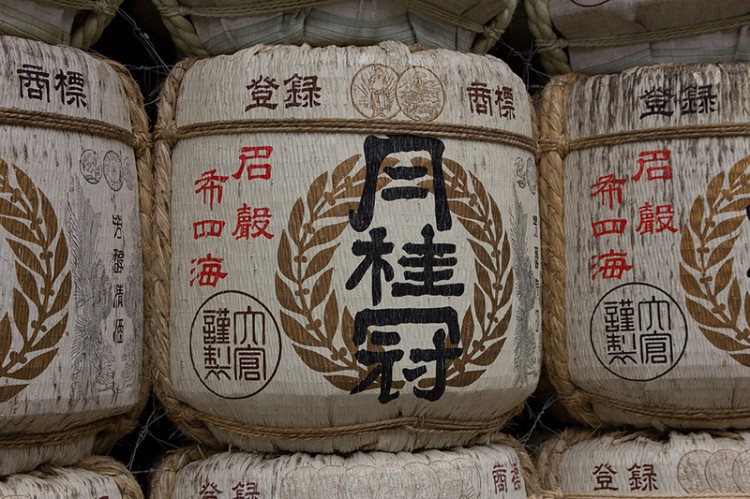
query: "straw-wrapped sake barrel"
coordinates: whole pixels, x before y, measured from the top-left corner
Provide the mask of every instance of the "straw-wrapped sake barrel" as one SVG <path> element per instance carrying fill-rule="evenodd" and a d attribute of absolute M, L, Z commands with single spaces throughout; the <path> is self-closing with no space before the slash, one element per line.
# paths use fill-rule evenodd
<path fill-rule="evenodd" d="M 543 268 L 545 283 L 545 359 L 551 378 L 568 409 L 581 421 L 594 426 L 603 424 L 687 428 L 745 428 L 750 426 L 750 283 L 750 252 L 748 244 L 750 192 L 750 65 L 731 63 L 719 65 L 668 65 L 634 69 L 619 75 L 586 78 L 573 74 L 553 79 L 542 96 L 540 186 L 544 243 Z"/>
<path fill-rule="evenodd" d="M 257 44 L 309 44 L 313 46 L 339 45 L 373 45 L 384 40 L 395 40 L 403 43 L 485 53 L 494 45 L 510 22 L 518 0 L 459 0 L 449 3 L 433 0 L 294 0 L 282 2 L 223 0 L 152 0 L 158 9 L 178 49 L 185 54 L 202 56 L 229 53 Z"/>
<path fill-rule="evenodd" d="M 104 29 L 115 15 L 122 0 L 0 0 L 0 34 L 32 39 L 52 44 L 64 44 L 83 49 L 87 49 L 98 40 Z"/>
<path fill-rule="evenodd" d="M 709 63 L 750 60 L 750 4 L 744 0 L 724 0 L 719 2 L 700 0 L 525 0 L 530 30 L 535 38 L 543 67 L 551 74 L 567 73 L 572 70 L 590 74 L 618 72 L 628 68 L 658 63 Z"/>
<path fill-rule="evenodd" d="M 667 435 L 645 432 L 608 434 L 596 437 L 590 431 L 567 430 L 543 444 L 537 463 L 540 479 L 544 495 L 564 499 L 577 499 L 603 497 L 711 498 L 750 498 L 750 433 L 693 433 L 685 434 L 672 432 Z"/>
<path fill-rule="evenodd" d="M 157 215 L 160 258 L 155 260 L 160 331 L 150 339 L 157 360 L 154 383 L 170 415 L 189 433 L 203 442 L 224 441 L 248 450 L 348 451 L 363 448 L 394 450 L 459 445 L 500 428 L 536 386 L 539 369 L 539 311 L 537 185 L 529 101 L 522 82 L 498 59 L 443 50 L 412 50 L 394 41 L 367 48 L 254 47 L 229 57 L 184 62 L 175 68 L 163 90 L 156 132 Z"/>
<path fill-rule="evenodd" d="M 0 293 L 0 476 L 32 468 L 41 463 L 71 464 L 131 428 L 146 394 L 141 359 L 143 340 L 143 282 L 139 178 L 148 193 L 148 148 L 147 123 L 139 91 L 123 67 L 90 56 L 78 50 L 3 36 L 0 41 L 0 78 L 3 90 L 0 99 L 0 273 L 4 277 Z M 144 194 L 143 217 L 151 205 Z"/>
<path fill-rule="evenodd" d="M 103 499 L 143 499 L 143 493 L 139 485 L 124 465 L 108 457 L 98 456 L 88 456 L 70 467 L 59 467 L 43 466 L 28 473 L 11 475 L 0 478 L 0 497 L 7 499 L 76 499 L 82 498 Z"/>
<path fill-rule="evenodd" d="M 297 454 L 277 456 L 243 453 L 222 453 L 209 455 L 196 448 L 173 452 L 163 458 L 151 480 L 150 499 L 172 499 L 195 496 L 202 493 L 228 494 L 286 499 L 310 499 L 324 497 L 333 499 L 418 498 L 458 497 L 470 499 L 493 497 L 520 499 L 541 497 L 539 484 L 533 464 L 519 443 L 505 436 L 496 444 L 446 450 L 430 450 L 413 453 L 358 452 L 347 456 Z"/>

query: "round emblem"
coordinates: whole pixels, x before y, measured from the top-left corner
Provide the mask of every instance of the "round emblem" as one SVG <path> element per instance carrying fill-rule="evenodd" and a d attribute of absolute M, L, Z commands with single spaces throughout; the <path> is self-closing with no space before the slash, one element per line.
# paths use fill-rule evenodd
<path fill-rule="evenodd" d="M 420 67 L 411 67 L 402 73 L 398 81 L 396 95 L 402 111 L 412 120 L 428 122 L 437 118 L 442 112 L 445 102 L 445 92 L 442 84 L 436 75 L 428 69 Z"/>
<path fill-rule="evenodd" d="M 687 341 L 687 326 L 685 316 L 675 300 L 667 293 L 653 285 L 642 283 L 632 283 L 619 286 L 611 290 L 600 299 L 591 317 L 590 330 L 591 345 L 598 360 L 606 370 L 620 378 L 633 381 L 649 381 L 663 376 L 676 366 L 684 353 Z"/>
<path fill-rule="evenodd" d="M 268 308 L 255 297 L 241 291 L 224 291 L 213 295 L 200 306 L 192 322 L 190 334 L 190 354 L 194 371 L 206 388 L 219 397 L 227 399 L 241 399 L 255 395 L 265 388 L 275 375 L 281 359 L 281 338 L 278 324 Z"/>
<path fill-rule="evenodd" d="M 350 98 L 356 109 L 362 116 L 372 119 L 388 119 L 397 115 L 400 111 L 396 96 L 396 88 L 399 75 L 393 68 L 380 64 L 372 64 L 364 67 L 355 74 L 350 87 Z"/>

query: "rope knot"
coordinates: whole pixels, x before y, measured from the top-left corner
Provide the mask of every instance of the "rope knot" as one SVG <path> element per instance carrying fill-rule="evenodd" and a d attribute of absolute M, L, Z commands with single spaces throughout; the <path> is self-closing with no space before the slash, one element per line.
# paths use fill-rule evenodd
<path fill-rule="evenodd" d="M 141 156 L 147 152 L 150 148 L 150 136 L 148 133 L 140 132 L 136 132 L 133 134 L 134 138 L 134 144 L 133 146 L 137 155 Z"/>
<path fill-rule="evenodd" d="M 171 149 L 176 144 L 179 139 L 178 129 L 176 124 L 174 121 L 170 121 L 166 123 L 160 123 L 155 126 L 153 136 L 155 140 L 165 140 Z"/>
<path fill-rule="evenodd" d="M 539 141 L 539 145 L 542 153 L 557 152 L 560 157 L 563 158 L 567 157 L 570 151 L 570 145 L 568 141 L 563 139 L 555 140 L 547 139 L 543 139 Z"/>

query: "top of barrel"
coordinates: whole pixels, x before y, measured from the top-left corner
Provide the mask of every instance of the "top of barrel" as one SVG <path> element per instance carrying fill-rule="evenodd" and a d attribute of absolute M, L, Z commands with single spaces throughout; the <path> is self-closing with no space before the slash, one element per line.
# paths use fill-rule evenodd
<path fill-rule="evenodd" d="M 296 123 L 309 122 L 303 132 L 332 131 L 324 121 L 334 119 L 346 125 L 349 133 L 373 133 L 381 123 L 404 125 L 403 133 L 410 133 L 414 128 L 440 136 L 443 129 L 450 129 L 452 136 L 467 140 L 499 141 L 493 135 L 501 131 L 529 138 L 532 134 L 529 99 L 522 81 L 501 61 L 493 57 L 458 53 L 443 49 L 422 50 L 396 42 L 385 42 L 373 47 L 328 47 L 322 48 L 258 45 L 231 55 L 185 63 L 189 68 L 183 78 L 177 105 L 176 119 L 178 127 L 209 123 L 255 123 L 268 125 L 263 131 L 278 127 L 278 121 L 293 119 Z"/>
<path fill-rule="evenodd" d="M 0 98 L 0 107 L 8 109 L 55 114 L 67 117 L 94 120 L 130 130 L 131 126 L 129 103 L 118 73 L 113 65 L 70 47 L 48 45 L 44 43 L 7 36 L 0 36 L 0 79 L 4 84 L 5 90 Z M 71 131 L 76 131 L 76 125 L 71 125 Z"/>
<path fill-rule="evenodd" d="M 635 68 L 616 75 L 605 75 L 583 78 L 579 75 L 569 75 L 553 80 L 553 84 L 562 81 L 570 83 L 567 105 L 567 135 L 573 139 L 595 135 L 641 130 L 652 130 L 691 126 L 712 126 L 741 123 L 746 123 L 750 115 L 750 66 L 742 63 L 721 63 L 717 64 L 668 64 Z"/>

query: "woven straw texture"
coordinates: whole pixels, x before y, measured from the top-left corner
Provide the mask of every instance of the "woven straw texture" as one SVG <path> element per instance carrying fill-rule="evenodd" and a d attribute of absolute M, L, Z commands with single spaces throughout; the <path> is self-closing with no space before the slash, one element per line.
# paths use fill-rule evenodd
<path fill-rule="evenodd" d="M 204 443 L 229 442 L 248 450 L 348 451 L 364 448 L 395 450 L 466 444 L 500 429 L 537 384 L 539 365 L 539 283 L 532 257 L 537 240 L 535 150 L 528 99 L 520 81 L 495 59 L 440 50 L 411 51 L 392 41 L 373 48 L 322 49 L 257 47 L 231 57 L 179 64 L 164 86 L 156 131 L 156 226 L 161 254 L 154 262 L 158 333 L 150 339 L 156 366 L 154 385 L 169 414 L 189 434 Z M 392 276 L 373 288 L 371 276 L 357 284 L 353 276 L 360 263 L 346 253 L 378 225 L 382 225 L 389 243 L 397 237 L 433 238 L 446 243 L 444 284 L 457 284 L 440 296 L 427 290 L 422 298 L 396 292 L 389 282 L 403 279 L 395 257 Z M 215 308 L 259 311 L 251 327 L 266 334 L 254 337 L 232 311 L 230 329 L 244 331 L 221 348 L 264 348 L 267 371 L 254 373 L 255 383 L 237 384 L 237 361 L 218 375 L 212 359 L 211 314 Z M 301 75 L 317 75 L 319 106 L 258 108 L 246 100 L 248 80 L 235 66 L 283 80 L 290 66 Z M 397 310 L 411 310 L 413 333 L 392 337 L 394 378 L 381 381 L 379 368 L 367 366 L 367 340 L 353 331 L 371 319 L 398 329 L 409 327 Z M 463 96 L 475 81 L 513 95 L 514 117 L 474 113 Z M 423 200 L 381 197 L 388 173 L 376 179 L 374 170 L 403 161 L 419 168 L 410 170 L 426 179 L 402 176 L 402 187 L 417 184 L 426 190 Z M 447 324 L 454 336 L 444 340 L 455 360 L 438 369 L 419 351 L 440 341 L 436 323 Z M 214 169 L 229 182 L 221 197 L 205 197 L 197 179 Z M 271 215 L 243 237 L 237 221 L 238 207 L 268 208 L 253 214 Z M 358 204 L 373 207 L 362 200 L 367 182 L 375 190 L 373 219 L 349 223 Z M 207 273 L 198 260 L 209 254 L 223 261 L 219 273 Z M 435 376 L 433 384 L 420 383 L 411 373 Z M 446 189 L 448 210 L 440 212 L 441 189 Z M 204 237 L 204 230 L 222 231 L 224 236 Z M 377 136 L 393 137 L 373 148 Z M 455 80 L 455 67 L 462 67 L 463 78 Z M 364 164 L 372 164 L 369 182 Z M 208 213 L 217 223 L 203 223 Z"/>
<path fill-rule="evenodd" d="M 488 52 L 506 29 L 516 8 L 517 0 L 488 1 L 462 0 L 448 6 L 432 0 L 391 0 L 365 1 L 300 0 L 239 2 L 230 0 L 218 2 L 166 0 L 153 0 L 159 11 L 179 50 L 185 54 L 198 56 L 231 53 L 258 43 L 310 44 L 314 46 L 337 45 L 372 45 L 385 40 L 396 40 L 404 43 L 480 53 Z"/>
<path fill-rule="evenodd" d="M 132 429 L 148 395 L 143 368 L 143 247 L 149 247 L 151 192 L 148 125 L 139 91 L 123 66 L 89 56 L 77 50 L 3 36 L 0 43 L 5 91 L 0 109 L 4 140 L 0 153 L 0 207 L 2 274 L 7 277 L 0 295 L 3 313 L 0 319 L 0 475 L 31 469 L 41 463 L 67 465 L 94 451 L 105 452 L 117 438 Z"/>
<path fill-rule="evenodd" d="M 303 499 L 321 497 L 362 499 L 378 497 L 430 498 L 447 497 L 482 498 L 498 494 L 511 498 L 538 498 L 540 489 L 533 464 L 518 442 L 506 437 L 498 437 L 498 443 L 490 445 L 441 451 L 433 450 L 414 453 L 357 453 L 347 456 L 293 454 L 285 456 L 265 457 L 256 454 L 226 453 L 207 455 L 196 448 L 171 453 L 162 460 L 151 482 L 150 497 L 154 499 L 185 497 L 208 483 L 220 490 L 257 490 L 261 495 L 273 491 L 274 497 Z"/>
<path fill-rule="evenodd" d="M 98 40 L 104 29 L 115 15 L 122 0 L 26 0 L 22 2 L 15 0 L 0 0 L 0 34 L 27 38 L 53 44 L 64 44 L 85 50 Z"/>
<path fill-rule="evenodd" d="M 119 499 L 143 499 L 143 493 L 135 479 L 122 464 L 108 457 L 96 456 L 88 456 L 72 466 L 63 468 L 59 467 L 43 466 L 27 473 L 8 476 L 0 480 L 0 494 L 6 498 L 18 498 L 73 499 L 84 497 Z"/>
<path fill-rule="evenodd" d="M 589 74 L 611 73 L 633 67 L 659 63 L 702 63 L 750 60 L 750 35 L 747 28 L 750 23 L 750 6 L 742 0 L 726 1 L 715 5 L 719 8 L 707 9 L 703 0 L 525 0 L 530 28 L 540 51 L 542 64 L 550 74 L 566 73 L 572 70 Z"/>
<path fill-rule="evenodd" d="M 750 436 L 746 433 L 700 433 L 684 434 L 672 432 L 667 436 L 647 432 L 598 434 L 591 431 L 569 429 L 545 443 L 538 457 L 537 464 L 545 498 L 578 499 L 602 497 L 629 498 L 645 497 L 666 499 L 671 498 L 750 498 Z"/>
<path fill-rule="evenodd" d="M 662 428 L 742 428 L 750 425 L 750 399 L 745 395 L 750 381 L 747 355 L 747 247 L 739 241 L 747 237 L 746 197 L 750 148 L 746 147 L 750 116 L 748 93 L 750 67 L 741 64 L 668 66 L 633 69 L 620 75 L 585 78 L 575 73 L 552 79 L 542 98 L 540 183 L 543 244 L 545 364 L 566 408 L 580 421 L 593 426 L 626 424 Z M 706 105 L 695 107 L 689 95 L 700 86 L 706 94 Z M 666 91 L 663 108 L 648 97 Z M 648 212 L 660 213 L 651 220 Z"/>

